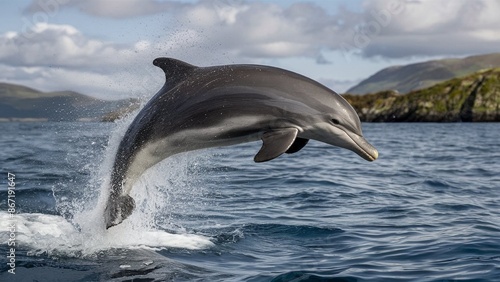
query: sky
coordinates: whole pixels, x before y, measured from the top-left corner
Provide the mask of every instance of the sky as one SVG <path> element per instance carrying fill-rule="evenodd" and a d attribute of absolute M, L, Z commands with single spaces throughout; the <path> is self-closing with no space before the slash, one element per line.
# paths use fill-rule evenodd
<path fill-rule="evenodd" d="M 386 67 L 449 57 L 461 57 L 500 51 L 500 0 L 312 0 L 292 1 L 210 0 L 19 0 L 0 2 L 0 82 L 20 84 L 44 91 L 71 90 L 103 99 L 116 99 L 152 96 L 164 83 L 163 72 L 151 64 L 156 57 L 172 57 L 200 66 L 242 63 L 270 65 L 287 69 L 312 78 L 341 93 L 378 71 Z"/>

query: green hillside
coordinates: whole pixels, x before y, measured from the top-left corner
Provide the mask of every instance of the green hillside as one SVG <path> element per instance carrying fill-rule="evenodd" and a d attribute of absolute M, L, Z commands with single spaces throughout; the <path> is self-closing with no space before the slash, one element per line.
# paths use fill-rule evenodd
<path fill-rule="evenodd" d="M 414 91 L 405 95 L 401 95 L 393 91 L 384 91 L 373 94 L 361 95 L 344 95 L 358 113 L 362 121 L 387 122 L 455 122 L 459 121 L 470 122 L 500 121 L 500 68 L 496 68 L 480 71 L 470 75 L 446 81 L 425 89 Z"/>
<path fill-rule="evenodd" d="M 346 91 L 346 93 L 353 94 L 361 94 L 374 93 L 387 90 L 393 90 L 403 94 L 408 93 L 412 91 L 429 87 L 441 82 L 454 78 L 470 74 L 483 69 L 500 67 L 500 52 L 493 54 L 473 56 L 461 59 L 449 59 L 437 60 L 401 66 L 395 66 L 383 69 Z"/>
<path fill-rule="evenodd" d="M 34 89 L 19 85 L 4 83 L 0 83 L 0 121 L 32 120 L 47 121 L 80 121 L 101 120 L 105 115 L 123 108 L 138 104 L 137 99 L 132 99 L 113 101 L 102 100 L 91 97 L 75 92 L 70 91 L 50 92 L 42 92 Z"/>

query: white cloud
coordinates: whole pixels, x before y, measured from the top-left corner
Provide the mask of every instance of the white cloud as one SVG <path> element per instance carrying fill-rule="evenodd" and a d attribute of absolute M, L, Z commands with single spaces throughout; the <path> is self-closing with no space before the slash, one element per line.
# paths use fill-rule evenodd
<path fill-rule="evenodd" d="M 331 60 L 324 53 L 338 52 L 343 53 L 347 59 L 354 54 L 367 57 L 398 58 L 425 56 L 461 55 L 491 52 L 497 52 L 500 45 L 500 2 L 493 0 L 368 0 L 364 2 L 362 12 L 353 12 L 341 7 L 333 14 L 312 3 L 304 2 L 283 6 L 267 2 L 230 0 L 188 2 L 144 0 L 117 1 L 113 0 L 34 0 L 26 10 L 27 13 L 47 13 L 49 20 L 64 8 L 76 9 L 91 16 L 119 19 L 162 13 L 171 19 L 169 27 L 159 27 L 162 31 L 158 36 L 139 38 L 134 42 L 126 45 L 97 39 L 83 33 L 73 26 L 40 22 L 23 32 L 10 31 L 0 36 L 0 71 L 8 81 L 22 83 L 45 90 L 72 89 L 95 95 L 105 93 L 114 98 L 133 96 L 144 93 L 152 94 L 163 82 L 161 71 L 154 68 L 150 63 L 155 57 L 164 56 L 176 57 L 198 65 L 206 65 L 239 62 L 259 63 L 266 60 L 308 57 L 322 66 Z M 347 85 L 350 81 L 335 81 L 324 77 L 323 81 L 331 85 Z M 162 22 L 150 24 L 158 27 Z"/>
<path fill-rule="evenodd" d="M 321 58 L 323 50 L 344 52 L 348 56 L 354 54 L 361 54 L 367 57 L 379 56 L 389 58 L 424 56 L 464 55 L 482 53 L 497 52 L 500 45 L 500 2 L 493 0 L 388 0 L 365 0 L 363 6 L 363 11 L 357 13 L 342 8 L 335 14 L 329 14 L 323 9 L 311 3 L 294 3 L 287 7 L 265 2 L 234 2 L 230 5 L 218 6 L 209 1 L 200 1 L 195 5 L 183 7 L 176 15 L 184 25 L 204 36 L 200 44 L 210 46 L 217 44 L 229 53 L 241 58 L 284 58 L 298 56 Z"/>
<path fill-rule="evenodd" d="M 171 11 L 174 11 L 179 8 L 188 5 L 180 2 L 174 1 L 140 0 L 67 0 L 49 0 L 43 1 L 37 0 L 33 0 L 29 6 L 25 9 L 24 13 L 34 13 L 39 12 L 54 13 L 64 8 L 76 8 L 83 12 L 93 16 L 104 17 L 120 19 L 155 14 Z"/>
<path fill-rule="evenodd" d="M 500 2 L 493 0 L 456 0 L 452 1 L 442 0 L 399 1 L 401 8 L 398 13 L 389 13 L 390 17 L 387 26 L 383 27 L 380 22 L 374 18 L 372 13 L 387 11 L 389 2 L 379 0 L 366 2 L 364 23 L 377 22 L 381 27 L 379 32 L 364 32 L 368 35 L 368 43 L 360 49 L 365 56 L 379 56 L 391 58 L 415 56 L 458 55 L 498 52 L 500 44 Z"/>
<path fill-rule="evenodd" d="M 254 58 L 304 56 L 315 58 L 321 57 L 321 50 L 336 50 L 348 54 L 361 54 L 368 57 L 379 56 L 391 58 L 409 56 L 461 55 L 488 52 L 494 52 L 500 41 L 500 1 L 491 0 L 364 0 L 362 12 L 353 12 L 339 7 L 337 14 L 330 14 L 315 4 L 306 2 L 294 3 L 286 7 L 267 2 L 235 0 L 201 0 L 194 2 L 148 0 L 126 0 L 118 2 L 114 0 L 52 0 L 42 1 L 34 0 L 25 11 L 30 13 L 41 12 L 54 13 L 63 8 L 75 8 L 90 15 L 117 19 L 162 13 L 174 18 L 178 24 L 171 28 L 190 30 L 197 39 L 196 44 L 210 49 L 214 46 L 238 57 Z"/>
<path fill-rule="evenodd" d="M 151 94 L 163 84 L 163 78 L 160 70 L 156 71 L 147 52 L 152 48 L 150 43 L 146 41 L 139 41 L 131 46 L 126 46 L 89 38 L 72 26 L 40 23 L 33 27 L 30 36 L 26 38 L 21 32 L 8 32 L 0 37 L 0 72 L 4 81 L 21 84 L 47 91 L 71 89 L 95 96 L 114 98 L 142 95 L 145 90 Z"/>
<path fill-rule="evenodd" d="M 132 53 L 130 49 L 121 47 L 115 44 L 108 42 L 104 42 L 87 37 L 72 26 L 66 25 L 56 25 L 44 23 L 39 23 L 31 29 L 30 36 L 26 37 L 22 32 L 10 32 L 0 37 L 0 60 L 5 64 L 16 66 L 47 66 L 83 69 L 84 68 L 96 70 L 116 66 L 121 64 L 120 60 L 131 58 Z"/>
<path fill-rule="evenodd" d="M 313 58 L 320 57 L 322 49 L 333 49 L 338 47 L 345 33 L 345 26 L 340 22 L 348 22 L 350 14 L 340 15 L 331 15 L 312 3 L 296 3 L 286 8 L 274 4 L 257 2 L 238 2 L 223 7 L 215 6 L 210 2 L 204 1 L 193 7 L 186 8 L 176 15 L 182 22 L 184 26 L 188 26 L 203 35 L 205 41 L 201 44 L 212 45 L 217 45 L 240 58 L 284 58 L 294 56 L 307 56 Z"/>
<path fill-rule="evenodd" d="M 156 70 L 153 66 L 146 65 L 141 69 L 131 72 L 127 69 L 114 72 L 105 73 L 56 67 L 16 67 L 0 64 L 0 71 L 2 74 L 2 81 L 17 84 L 25 85 L 43 91 L 49 91 L 72 90 L 96 97 L 107 99 L 115 99 L 133 97 L 149 97 L 155 93 L 161 87 L 164 82 L 161 70 Z"/>
<path fill-rule="evenodd" d="M 322 48 L 337 48 L 347 23 L 355 21 L 355 14 L 345 11 L 341 14 L 331 15 L 312 3 L 294 3 L 288 7 L 283 7 L 272 3 L 253 1 L 223 0 L 202 0 L 192 3 L 175 1 L 131 0 L 117 2 L 116 0 L 47 0 L 51 5 L 42 5 L 43 1 L 33 0 L 31 4 L 25 9 L 25 13 L 46 13 L 50 16 L 55 16 L 61 9 L 72 8 L 93 16 L 112 18 L 116 19 L 162 13 L 174 18 L 179 23 L 171 29 L 183 29 L 196 31 L 198 37 L 202 37 L 206 41 L 199 43 L 208 46 L 218 45 L 229 53 L 253 58 L 270 57 L 309 56 L 313 58 L 318 56 Z"/>

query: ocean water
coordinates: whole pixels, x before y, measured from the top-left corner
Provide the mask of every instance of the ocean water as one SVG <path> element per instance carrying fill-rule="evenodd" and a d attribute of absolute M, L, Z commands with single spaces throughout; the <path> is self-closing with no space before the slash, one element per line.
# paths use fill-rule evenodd
<path fill-rule="evenodd" d="M 168 159 L 148 171 L 132 190 L 138 206 L 133 215 L 123 223 L 107 231 L 99 224 L 102 207 L 100 192 L 107 183 L 114 153 L 128 121 L 115 123 L 0 123 L 0 162 L 2 166 L 0 178 L 0 281 L 500 281 L 500 123 L 409 124 L 399 123 L 362 124 L 365 136 L 379 150 L 380 158 L 374 162 L 366 162 L 352 152 L 311 141 L 302 151 L 260 164 L 253 163 L 253 156 L 260 148 L 259 142 L 181 154 Z M 8 173 L 14 174 L 14 205 L 11 217 L 8 204 Z"/>

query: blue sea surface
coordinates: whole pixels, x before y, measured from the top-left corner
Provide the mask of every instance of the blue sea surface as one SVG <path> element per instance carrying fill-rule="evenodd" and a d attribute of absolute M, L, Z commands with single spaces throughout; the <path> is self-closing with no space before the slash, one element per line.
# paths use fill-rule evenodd
<path fill-rule="evenodd" d="M 132 191 L 137 204 L 135 213 L 122 224 L 106 231 L 99 223 L 99 198 L 105 188 L 114 152 L 127 124 L 121 123 L 48 123 L 0 123 L 0 161 L 2 165 L 0 193 L 0 246 L 1 252 L 0 281 L 500 281 L 500 123 L 363 123 L 364 136 L 379 150 L 380 158 L 374 162 L 367 162 L 352 152 L 312 141 L 300 152 L 257 165 L 252 159 L 260 147 L 260 142 L 180 154 L 166 160 L 146 173 Z M 15 215 L 10 217 L 7 204 L 8 172 L 15 174 Z M 9 239 L 15 235 L 15 275 L 9 272 Z M 13 236 L 9 229 L 10 223 L 17 225 Z"/>

